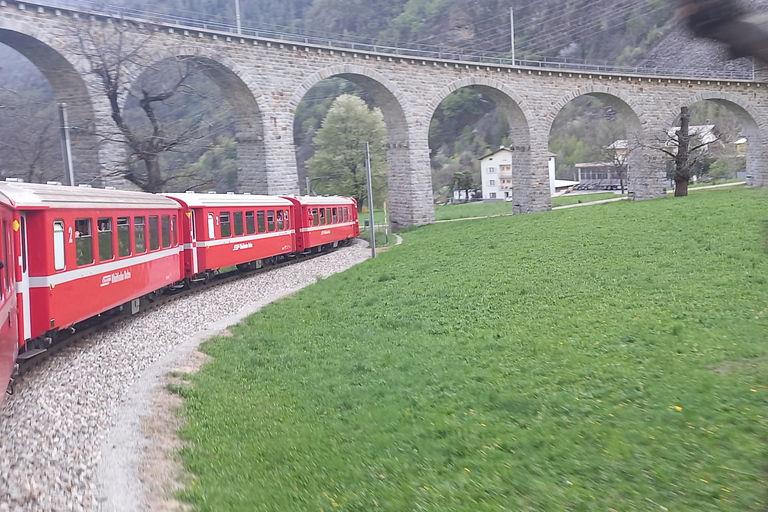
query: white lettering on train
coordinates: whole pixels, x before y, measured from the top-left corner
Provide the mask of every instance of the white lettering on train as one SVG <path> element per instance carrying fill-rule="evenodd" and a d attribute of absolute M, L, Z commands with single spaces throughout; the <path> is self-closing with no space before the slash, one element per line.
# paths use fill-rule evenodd
<path fill-rule="evenodd" d="M 248 242 L 250 243 L 245 243 L 237 244 L 233 246 L 233 251 L 244 250 L 248 249 L 253 248 L 253 243 Z"/>
<path fill-rule="evenodd" d="M 109 274 L 102 277 L 102 281 L 100 286 L 103 287 L 129 279 L 132 277 L 130 270 L 125 270 L 125 271 Z"/>
<path fill-rule="evenodd" d="M 331 234 L 331 230 L 323 230 L 322 232 L 321 230 L 321 235 L 327 235 Z"/>

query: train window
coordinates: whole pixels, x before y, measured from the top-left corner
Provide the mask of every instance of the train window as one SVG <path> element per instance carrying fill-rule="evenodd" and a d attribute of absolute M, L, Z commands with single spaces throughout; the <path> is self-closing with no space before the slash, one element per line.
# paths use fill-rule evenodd
<path fill-rule="evenodd" d="M 76 219 L 75 224 L 75 240 L 77 256 L 76 260 L 78 266 L 87 265 L 93 263 L 92 223 L 91 219 Z"/>
<path fill-rule="evenodd" d="M 146 236 L 145 217 L 134 217 L 135 248 L 135 252 L 138 254 L 145 253 L 147 249 L 146 246 Z"/>
<path fill-rule="evenodd" d="M 234 212 L 233 217 L 234 215 L 234 231 L 236 236 L 240 236 L 244 234 L 243 216 L 243 212 Z"/>
<path fill-rule="evenodd" d="M 344 208 L 344 222 L 348 222 L 349 220 L 349 210 L 348 208 Z"/>
<path fill-rule="evenodd" d="M 267 229 L 270 233 L 271 232 L 275 231 L 275 211 L 273 210 L 268 210 L 267 213 Z"/>
<path fill-rule="evenodd" d="M 265 211 L 259 211 L 258 213 L 257 211 L 257 215 L 258 233 L 262 233 L 266 232 Z"/>
<path fill-rule="evenodd" d="M 119 218 L 117 220 L 118 244 L 118 253 L 119 257 L 126 257 L 131 255 L 130 240 L 130 217 Z"/>
<path fill-rule="evenodd" d="M 254 211 L 248 211 L 245 216 L 246 222 L 246 232 L 250 235 L 256 232 Z"/>
<path fill-rule="evenodd" d="M 283 211 L 279 210 L 277 212 L 277 227 L 278 231 L 282 231 L 284 228 L 283 215 Z"/>
<path fill-rule="evenodd" d="M 286 230 L 290 229 L 289 212 L 290 211 L 286 210 L 284 215 L 285 221 L 285 228 Z"/>
<path fill-rule="evenodd" d="M 326 208 L 326 222 L 327 224 L 331 224 L 332 223 L 331 220 L 332 219 L 331 214 L 331 208 Z"/>
<path fill-rule="evenodd" d="M 112 218 L 99 218 L 97 222 L 99 251 L 99 261 L 102 262 L 112 260 L 114 257 L 113 238 L 112 227 Z"/>
<path fill-rule="evenodd" d="M 326 224 L 325 215 L 325 209 L 321 208 L 319 211 L 319 223 L 320 225 L 324 225 Z"/>
<path fill-rule="evenodd" d="M 166 248 L 170 247 L 171 243 L 170 226 L 170 215 L 162 215 L 161 218 L 161 235 L 162 247 Z"/>
<path fill-rule="evenodd" d="M 25 217 L 21 216 L 20 219 L 20 230 L 21 252 L 22 272 L 27 272 L 27 259 L 26 236 L 26 232 Z"/>
<path fill-rule="evenodd" d="M 214 214 L 209 212 L 208 217 L 208 236 L 209 240 L 214 240 L 215 238 L 215 229 Z"/>
<path fill-rule="evenodd" d="M 318 226 L 319 222 L 318 211 L 316 208 L 312 210 L 313 223 L 312 221 L 313 226 Z"/>
<path fill-rule="evenodd" d="M 56 271 L 65 270 L 65 235 L 64 220 L 56 220 L 53 225 L 54 243 L 54 267 Z"/>
<path fill-rule="evenodd" d="M 178 245 L 177 236 L 177 216 L 173 214 L 172 219 L 171 228 L 173 240 L 173 245 L 174 247 Z"/>
<path fill-rule="evenodd" d="M 158 250 L 160 245 L 159 232 L 159 221 L 158 216 L 149 216 L 149 247 L 150 251 Z"/>
<path fill-rule="evenodd" d="M 332 211 L 332 216 L 333 222 L 334 224 L 338 223 L 338 213 L 337 208 L 333 208 Z"/>
<path fill-rule="evenodd" d="M 221 237 L 230 237 L 232 233 L 231 231 L 230 216 L 230 212 L 220 212 L 220 225 Z"/>

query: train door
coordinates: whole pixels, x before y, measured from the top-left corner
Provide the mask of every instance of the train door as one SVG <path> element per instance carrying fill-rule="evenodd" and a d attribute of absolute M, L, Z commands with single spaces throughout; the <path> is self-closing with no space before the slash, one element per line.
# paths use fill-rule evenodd
<path fill-rule="evenodd" d="M 192 260 L 193 268 L 192 275 L 196 275 L 199 271 L 197 248 L 197 240 L 196 233 L 197 229 L 195 211 L 191 210 L 191 215 L 190 219 L 191 225 L 191 246 Z"/>
<path fill-rule="evenodd" d="M 23 340 L 27 340 L 31 338 L 31 325 L 29 287 L 28 249 L 27 222 L 25 213 L 21 213 L 19 234 L 20 242 L 20 253 L 21 279 L 18 284 L 17 296 L 21 303 L 21 319 L 23 331 L 19 332 Z M 61 240 L 61 247 L 63 247 L 64 231 L 63 222 L 56 222 L 54 225 L 54 244 L 58 235 Z"/>
<path fill-rule="evenodd" d="M 0 233 L 2 237 L 0 244 L 0 261 L 2 265 L 0 271 L 0 382 L 5 383 L 9 382 L 13 369 L 18 351 L 17 298 L 15 289 L 16 274 L 12 271 L 15 267 L 14 263 L 15 259 L 13 252 L 12 235 L 14 228 L 12 212 L 9 208 L 0 207 Z"/>

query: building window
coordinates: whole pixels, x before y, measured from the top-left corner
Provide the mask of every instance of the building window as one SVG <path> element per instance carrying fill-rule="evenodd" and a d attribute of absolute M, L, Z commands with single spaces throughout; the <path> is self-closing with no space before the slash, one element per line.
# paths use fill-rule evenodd
<path fill-rule="evenodd" d="M 496 185 L 496 181 L 494 180 L 490 180 L 489 183 L 490 186 L 494 186 Z"/>
<path fill-rule="evenodd" d="M 489 198 L 494 199 L 496 198 L 496 193 L 490 193 L 489 196 Z"/>
<path fill-rule="evenodd" d="M 487 172 L 492 174 L 496 172 L 495 167 L 488 167 Z"/>

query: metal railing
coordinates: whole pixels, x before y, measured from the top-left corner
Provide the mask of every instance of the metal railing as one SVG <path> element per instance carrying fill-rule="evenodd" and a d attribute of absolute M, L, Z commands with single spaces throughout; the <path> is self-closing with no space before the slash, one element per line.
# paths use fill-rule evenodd
<path fill-rule="evenodd" d="M 56 8 L 62 8 L 110 17 L 132 19 L 181 28 L 218 32 L 290 43 L 327 47 L 335 49 L 374 53 L 400 57 L 450 61 L 476 64 L 533 68 L 571 72 L 580 72 L 681 78 L 735 80 L 750 81 L 755 80 L 754 62 L 747 69 L 711 70 L 676 68 L 664 68 L 649 66 L 618 66 L 605 62 L 546 57 L 540 60 L 514 59 L 507 53 L 479 51 L 442 45 L 430 45 L 416 44 L 412 46 L 377 41 L 369 38 L 331 36 L 314 31 L 274 25 L 270 26 L 244 27 L 238 32 L 235 17 L 207 14 L 179 10 L 177 15 L 145 9 L 128 8 L 92 0 L 53 0 L 46 2 L 33 2 L 34 5 Z"/>

